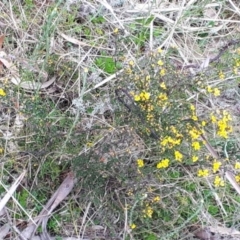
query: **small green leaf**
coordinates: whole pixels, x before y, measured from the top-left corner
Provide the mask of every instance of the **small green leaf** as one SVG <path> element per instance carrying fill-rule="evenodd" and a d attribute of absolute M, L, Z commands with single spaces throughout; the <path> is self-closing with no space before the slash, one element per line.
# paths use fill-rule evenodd
<path fill-rule="evenodd" d="M 213 215 L 216 215 L 219 211 L 218 207 L 216 206 L 210 205 L 208 209 L 208 212 Z"/>
<path fill-rule="evenodd" d="M 97 16 L 99 17 L 95 17 L 90 21 L 95 24 L 100 24 L 106 22 L 105 18 L 102 16 Z"/>
<path fill-rule="evenodd" d="M 153 234 L 149 234 L 146 239 L 147 240 L 157 240 L 156 236 Z"/>
<path fill-rule="evenodd" d="M 111 74 L 115 73 L 117 68 L 118 66 L 119 68 L 119 64 L 116 64 L 113 58 L 111 57 L 107 57 L 108 56 L 104 57 L 100 57 L 96 59 L 95 64 L 101 69 L 105 72 Z"/>

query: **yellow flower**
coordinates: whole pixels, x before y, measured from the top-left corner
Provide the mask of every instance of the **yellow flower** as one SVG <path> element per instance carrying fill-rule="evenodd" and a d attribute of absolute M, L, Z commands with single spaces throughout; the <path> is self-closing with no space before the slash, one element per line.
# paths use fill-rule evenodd
<path fill-rule="evenodd" d="M 130 60 L 129 63 L 130 66 L 134 66 L 134 61 L 132 60 Z"/>
<path fill-rule="evenodd" d="M 133 193 L 133 189 L 129 189 L 131 190 L 128 190 L 127 195 L 129 196 L 133 196 L 134 194 Z"/>
<path fill-rule="evenodd" d="M 223 179 L 218 176 L 216 176 L 214 182 L 214 186 L 217 187 L 221 187 L 219 186 L 223 187 L 225 185 Z"/>
<path fill-rule="evenodd" d="M 203 127 L 206 126 L 206 121 L 202 121 L 201 124 Z"/>
<path fill-rule="evenodd" d="M 174 139 L 170 136 L 167 136 L 159 143 L 163 146 L 169 146 L 167 147 L 171 149 L 173 146 L 177 145 L 180 145 L 181 141 L 181 139 Z M 181 137 L 180 134 L 176 134 L 180 137 Z"/>
<path fill-rule="evenodd" d="M 192 161 L 194 162 L 198 161 L 198 156 L 194 156 L 196 155 L 192 156 Z"/>
<path fill-rule="evenodd" d="M 170 128 L 173 133 L 177 134 L 178 132 L 176 128 L 176 127 L 171 125 Z"/>
<path fill-rule="evenodd" d="M 175 158 L 176 160 L 181 162 L 183 157 L 183 156 L 180 152 L 176 150 L 174 153 L 175 154 Z"/>
<path fill-rule="evenodd" d="M 235 67 L 240 67 L 240 60 L 238 59 L 236 59 L 235 62 Z"/>
<path fill-rule="evenodd" d="M 190 106 L 190 109 L 193 111 L 195 111 L 195 107 L 192 103 Z"/>
<path fill-rule="evenodd" d="M 235 65 L 235 67 L 233 67 L 233 72 L 236 76 L 238 73 L 238 69 Z"/>
<path fill-rule="evenodd" d="M 136 226 L 133 222 L 130 226 L 131 229 L 135 229 L 136 227 Z"/>
<path fill-rule="evenodd" d="M 139 168 L 144 167 L 144 161 L 142 159 L 138 159 L 137 162 L 137 164 Z"/>
<path fill-rule="evenodd" d="M 159 202 L 160 201 L 160 197 L 158 196 L 157 196 L 153 198 L 153 202 Z"/>
<path fill-rule="evenodd" d="M 165 76 L 166 75 L 166 71 L 163 67 L 160 71 L 160 76 Z"/>
<path fill-rule="evenodd" d="M 223 110 L 223 116 L 224 116 L 226 120 L 231 121 L 232 119 L 231 115 L 225 110 Z"/>
<path fill-rule="evenodd" d="M 164 138 L 160 143 L 162 146 L 166 146 L 168 143 L 168 138 Z"/>
<path fill-rule="evenodd" d="M 152 218 L 153 210 L 150 206 L 147 206 L 146 209 L 143 210 L 144 216 L 145 217 Z"/>
<path fill-rule="evenodd" d="M 238 175 L 236 176 L 235 177 L 236 182 L 240 183 L 240 175 Z"/>
<path fill-rule="evenodd" d="M 92 147 L 93 145 L 93 143 L 92 142 L 88 142 L 86 143 L 87 147 Z"/>
<path fill-rule="evenodd" d="M 115 28 L 113 32 L 116 34 L 120 31 L 119 30 L 118 28 Z"/>
<path fill-rule="evenodd" d="M 153 105 L 149 104 L 146 106 L 147 111 L 149 112 L 153 111 L 154 107 Z"/>
<path fill-rule="evenodd" d="M 238 162 L 236 162 L 235 165 L 235 169 L 240 169 L 240 163 Z"/>
<path fill-rule="evenodd" d="M 220 96 L 220 90 L 218 88 L 214 88 L 213 91 L 213 95 L 217 97 L 218 96 Z"/>
<path fill-rule="evenodd" d="M 148 81 L 150 80 L 150 75 L 149 75 L 148 76 L 147 75 L 145 79 L 147 80 L 145 81 Z"/>
<path fill-rule="evenodd" d="M 160 85 L 161 88 L 165 90 L 167 89 L 165 83 L 166 82 L 162 82 Z"/>
<path fill-rule="evenodd" d="M 221 162 L 214 160 L 212 168 L 213 168 L 213 173 L 216 173 L 219 169 L 222 164 Z"/>
<path fill-rule="evenodd" d="M 130 74 L 128 75 L 132 74 L 132 69 L 129 67 L 125 69 L 126 74 Z"/>
<path fill-rule="evenodd" d="M 212 114 L 211 113 L 211 117 L 210 115 L 212 123 L 216 123 L 217 121 L 216 117 Z"/>
<path fill-rule="evenodd" d="M 158 97 L 158 98 L 160 101 L 164 101 L 168 100 L 168 97 L 166 93 L 160 93 Z"/>
<path fill-rule="evenodd" d="M 200 170 L 202 169 L 198 170 L 198 176 L 201 177 L 207 177 L 209 174 L 209 170 L 207 169 Z"/>
<path fill-rule="evenodd" d="M 154 115 L 149 113 L 147 115 L 147 120 L 150 122 L 154 120 Z M 148 111 L 150 111 L 149 108 Z"/>
<path fill-rule="evenodd" d="M 0 96 L 6 96 L 6 94 L 4 90 L 0 88 Z"/>
<path fill-rule="evenodd" d="M 236 51 L 239 56 L 240 54 L 240 48 L 237 48 Z"/>
<path fill-rule="evenodd" d="M 197 121 L 198 119 L 199 118 L 195 115 L 193 115 L 192 118 L 192 120 Z"/>
<path fill-rule="evenodd" d="M 164 159 L 162 160 L 158 163 L 156 167 L 159 169 L 162 168 L 167 168 L 169 165 L 169 159 Z"/>
<path fill-rule="evenodd" d="M 144 91 L 140 93 L 140 97 L 142 101 L 145 101 L 150 99 L 150 93 L 149 93 L 145 91 Z"/>
<path fill-rule="evenodd" d="M 213 91 L 211 86 L 207 86 L 207 92 L 212 93 Z"/>
<path fill-rule="evenodd" d="M 158 53 L 162 53 L 163 52 L 161 48 L 159 48 L 157 49 Z"/>
<path fill-rule="evenodd" d="M 218 131 L 217 134 L 222 137 L 224 138 L 228 138 L 228 133 L 232 132 L 232 128 L 233 127 L 229 126 L 229 122 L 231 118 L 232 117 L 228 114 L 226 112 L 222 119 L 220 119 L 217 123 L 218 127 Z"/>
<path fill-rule="evenodd" d="M 159 60 L 158 63 L 159 66 L 162 66 L 164 64 L 162 60 Z"/>
<path fill-rule="evenodd" d="M 135 101 L 140 101 L 141 99 L 139 95 L 135 95 L 134 98 Z"/>
<path fill-rule="evenodd" d="M 196 139 L 199 138 L 200 134 L 201 136 L 201 131 L 197 130 L 199 129 L 193 128 L 190 130 L 189 129 L 189 133 L 192 139 Z"/>
<path fill-rule="evenodd" d="M 199 143 L 200 142 L 195 141 L 193 143 L 192 141 L 192 146 L 194 149 L 195 150 L 199 150 L 201 147 Z"/>
<path fill-rule="evenodd" d="M 221 70 L 219 73 L 219 77 L 222 81 L 225 77 L 225 76 L 223 72 Z"/>

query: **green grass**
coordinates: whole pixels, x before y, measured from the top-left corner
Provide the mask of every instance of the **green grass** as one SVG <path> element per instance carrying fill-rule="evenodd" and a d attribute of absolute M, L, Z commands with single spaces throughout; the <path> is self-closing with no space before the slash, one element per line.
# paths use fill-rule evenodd
<path fill-rule="evenodd" d="M 86 14 L 78 10 L 80 6 L 77 2 L 69 6 L 63 1 L 49 2 L 40 6 L 30 0 L 21 5 L 14 1 L 0 3 L 3 14 L 0 20 L 4 27 L 3 33 L 5 37 L 3 48 L 19 71 L 19 78 L 25 82 L 45 82 L 55 76 L 57 80 L 47 88 L 30 90 L 17 86 L 12 82 L 13 72 L 8 68 L 1 69 L 1 88 L 7 95 L 1 94 L 1 116 L 0 136 L 2 169 L 0 191 L 2 197 L 6 192 L 2 186 L 10 187 L 23 170 L 28 171 L 23 181 L 7 204 L 9 217 L 13 224 L 36 217 L 70 171 L 74 172 L 77 180 L 73 191 L 53 212 L 47 226 L 49 234 L 59 239 L 72 236 L 80 236 L 92 239 L 142 239 L 146 240 L 169 239 L 190 239 L 193 235 L 192 226 L 199 228 L 220 225 L 226 228 L 238 229 L 239 194 L 225 176 L 225 171 L 231 171 L 240 183 L 240 170 L 236 164 L 239 160 L 239 79 L 240 56 L 237 27 L 239 23 L 239 14 L 233 6 L 234 2 L 221 1 L 212 7 L 209 0 L 184 6 L 167 3 L 163 6 L 149 5 L 147 11 L 135 10 L 123 6 L 124 11 L 114 6 L 115 16 L 98 1 L 80 2 L 92 12 Z M 203 70 L 200 66 L 209 55 L 211 60 Z M 218 153 L 218 160 L 209 146 Z M 37 232 L 41 234 L 43 230 L 40 225 Z M 202 138 L 202 132 L 207 141 Z"/>

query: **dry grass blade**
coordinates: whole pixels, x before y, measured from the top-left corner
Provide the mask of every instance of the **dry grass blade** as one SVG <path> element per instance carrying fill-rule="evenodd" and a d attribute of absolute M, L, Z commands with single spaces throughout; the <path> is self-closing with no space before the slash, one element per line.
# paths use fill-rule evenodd
<path fill-rule="evenodd" d="M 8 201 L 12 196 L 21 182 L 26 173 L 26 171 L 24 171 L 13 184 L 7 192 L 0 202 L 0 212 L 3 209 Z M 4 184 L 3 184 L 0 182 L 3 187 L 5 188 Z"/>
<path fill-rule="evenodd" d="M 3 36 L 0 36 L 0 51 L 2 48 L 5 37 L 5 35 L 1 35 Z M 1 61 L 0 62 L 0 73 L 1 73 L 3 69 L 3 65 Z"/>
<path fill-rule="evenodd" d="M 47 216 L 44 217 L 42 221 L 42 228 L 44 239 L 50 238 L 49 237 L 47 231 L 47 223 L 51 213 L 67 196 L 72 190 L 74 186 L 74 177 L 72 172 L 70 172 L 58 189 L 56 192 L 49 201 L 44 208 L 43 213 L 44 215 L 45 213 L 45 209 L 49 209 L 48 210 Z"/>
<path fill-rule="evenodd" d="M 198 238 L 198 239 L 205 240 L 212 239 L 210 240 L 227 239 L 240 239 L 240 232 L 234 229 L 218 226 L 210 227 L 212 226 L 205 227 L 197 226 L 193 226 L 195 227 L 191 227 L 191 231 L 193 232 L 194 236 Z"/>
<path fill-rule="evenodd" d="M 210 190 L 211 189 L 213 193 L 213 195 L 217 203 L 222 210 L 225 215 L 227 216 L 227 213 L 223 205 L 219 196 L 215 190 L 214 192 L 214 188 L 213 190 L 211 183 L 207 180 L 207 182 L 209 186 Z"/>
<path fill-rule="evenodd" d="M 3 44 L 5 37 L 5 35 L 1 35 L 0 38 L 0 49 L 2 49 Z"/>
<path fill-rule="evenodd" d="M 211 236 L 211 232 L 207 229 L 203 228 L 199 228 L 195 230 L 195 228 L 192 228 L 191 230 L 193 233 L 196 238 L 197 236 L 197 239 L 204 240 L 212 239 Z"/>
<path fill-rule="evenodd" d="M 121 70 L 114 74 L 108 77 L 99 83 L 97 84 L 92 88 L 84 92 L 84 94 L 85 94 L 92 91 L 93 90 L 98 88 L 110 81 L 117 77 L 118 75 L 124 72 L 124 69 Z"/>
<path fill-rule="evenodd" d="M 0 226 L 0 240 L 4 239 L 9 232 L 10 230 L 10 225 L 8 223 L 4 224 L 1 228 Z"/>
<path fill-rule="evenodd" d="M 47 203 L 43 208 L 38 217 L 37 216 L 34 220 L 35 223 L 32 222 L 28 227 L 23 230 L 22 235 L 27 238 L 28 238 L 32 237 L 35 233 L 37 229 L 37 228 L 41 223 L 42 221 L 42 227 L 44 238 L 45 239 L 49 239 L 46 229 L 47 222 L 50 215 L 53 211 L 66 197 L 72 190 L 74 186 L 74 177 L 72 172 L 70 172 L 56 191 Z"/>
<path fill-rule="evenodd" d="M 84 233 L 85 231 L 85 229 L 87 225 L 87 221 L 88 223 L 87 219 L 91 205 L 93 203 L 89 202 L 85 211 L 84 210 L 84 214 L 81 227 L 79 232 L 82 232 L 82 228 Z"/>
<path fill-rule="evenodd" d="M 56 77 L 54 77 L 49 80 L 42 83 L 32 81 L 26 82 L 21 81 L 19 71 L 15 65 L 9 60 L 7 60 L 7 56 L 5 52 L 1 51 L 0 54 L 0 62 L 10 71 L 12 75 L 11 77 L 11 81 L 13 84 L 18 86 L 24 89 L 31 90 L 36 90 L 43 89 L 48 87 L 54 83 L 56 79 Z M 47 74 L 43 74 L 45 79 L 48 75 Z"/>
<path fill-rule="evenodd" d="M 240 236 L 240 231 L 239 231 L 235 229 L 228 228 L 226 227 L 216 226 L 214 227 L 209 227 L 210 231 L 216 233 L 218 233 L 222 235 L 227 235 L 234 236 L 239 238 Z"/>
<path fill-rule="evenodd" d="M 217 153 L 209 143 L 205 136 L 202 134 L 201 137 L 205 145 L 205 146 L 207 149 L 211 154 L 213 158 L 218 159 L 219 157 Z"/>
<path fill-rule="evenodd" d="M 0 213 L 0 217 L 4 216 L 6 213 L 6 209 L 4 208 L 2 209 L 1 209 Z"/>
<path fill-rule="evenodd" d="M 237 192 L 240 196 L 240 188 L 238 184 L 235 179 L 234 175 L 229 171 L 227 171 L 226 170 L 225 175 L 226 178 Z"/>
<path fill-rule="evenodd" d="M 107 9 L 108 9 L 117 21 L 118 23 L 127 35 L 128 34 L 129 34 L 122 23 L 121 22 L 114 12 L 112 7 L 110 6 L 106 0 L 96 0 L 101 4 Z"/>
<path fill-rule="evenodd" d="M 229 0 L 229 2 L 232 6 L 238 15 L 240 15 L 239 5 L 238 7 L 234 4 L 232 0 Z"/>
<path fill-rule="evenodd" d="M 84 42 L 78 40 L 72 37 L 70 37 L 63 33 L 59 33 L 61 37 L 62 37 L 67 41 L 73 44 L 80 46 L 86 46 L 94 48 L 106 50 L 110 51 L 114 51 L 113 49 L 101 47 L 88 44 Z"/>

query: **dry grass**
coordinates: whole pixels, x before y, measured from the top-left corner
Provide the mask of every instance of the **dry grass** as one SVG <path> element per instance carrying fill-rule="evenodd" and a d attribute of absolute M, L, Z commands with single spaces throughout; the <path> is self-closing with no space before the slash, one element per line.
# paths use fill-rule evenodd
<path fill-rule="evenodd" d="M 233 163 L 239 161 L 239 132 L 240 98 L 238 88 L 239 72 L 233 76 L 232 69 L 238 43 L 230 44 L 239 39 L 240 10 L 238 1 L 166 1 L 145 2 L 123 1 L 54 1 L 12 0 L 1 2 L 0 33 L 5 36 L 2 51 L 6 53 L 5 60 L 13 65 L 0 67 L 1 87 L 6 92 L 6 96 L 1 98 L 0 120 L 1 142 L 1 197 L 5 196 L 9 189 L 22 172 L 26 170 L 26 174 L 6 205 L 0 226 L 10 223 L 11 229 L 4 235 L 5 239 L 20 239 L 23 229 L 38 215 L 70 171 L 74 172 L 77 183 L 69 196 L 65 197 L 52 213 L 47 225 L 47 233 L 57 239 L 68 237 L 75 239 L 192 239 L 194 235 L 199 237 L 205 233 L 240 240 L 239 227 L 239 194 L 235 179 L 232 174 L 237 175 L 239 170 L 234 169 Z M 214 188 L 213 175 L 205 179 L 195 176 L 199 165 L 177 164 L 160 172 L 154 167 L 160 153 L 155 140 L 141 131 L 148 125 L 142 119 L 130 92 L 137 90 L 129 69 L 144 77 L 148 76 L 152 53 L 160 48 L 166 52 L 173 71 L 167 72 L 166 77 L 171 84 L 187 95 L 186 103 L 195 99 L 198 117 L 204 116 L 208 113 L 217 109 L 228 109 L 233 119 L 233 132 L 228 140 L 219 140 L 212 128 L 205 134 L 209 145 L 201 150 L 201 154 L 216 153 L 223 159 L 228 158 L 229 162 L 224 162 L 224 168 L 228 170 L 224 187 Z M 202 72 L 204 84 L 221 88 L 222 94 L 218 97 L 201 97 L 192 85 L 182 91 L 180 87 L 198 77 Z M 140 158 L 145 160 L 146 170 L 139 169 L 135 161 Z M 152 217 L 143 217 L 149 205 L 154 212 Z M 222 81 L 218 75 L 220 71 L 224 71 L 225 77 Z M 35 235 L 46 233 L 40 226 Z M 124 89 L 118 97 L 115 89 Z M 156 196 L 160 196 L 160 201 L 155 201 Z"/>

